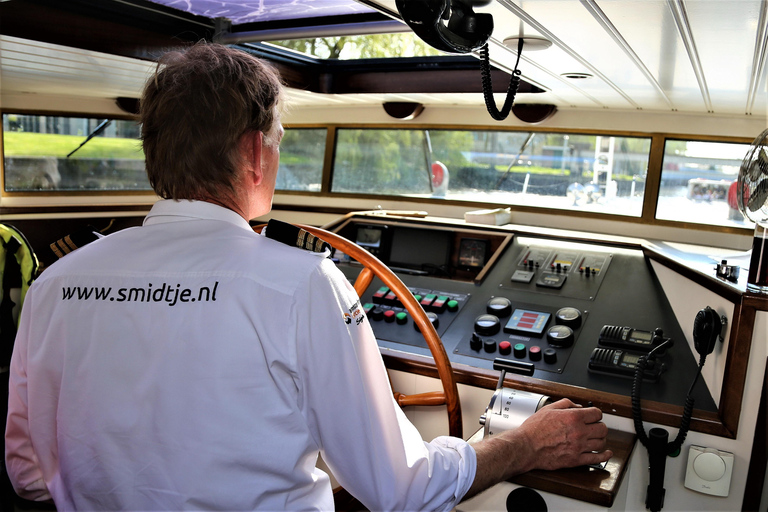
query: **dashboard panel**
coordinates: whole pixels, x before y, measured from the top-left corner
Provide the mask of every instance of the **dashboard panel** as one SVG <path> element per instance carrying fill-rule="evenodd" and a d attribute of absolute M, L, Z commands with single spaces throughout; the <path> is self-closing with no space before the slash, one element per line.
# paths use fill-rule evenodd
<path fill-rule="evenodd" d="M 592 363 L 599 349 L 618 349 L 598 344 L 604 327 L 631 328 L 651 340 L 671 338 L 675 344 L 656 362 L 655 371 L 647 373 L 642 398 L 681 407 L 698 369 L 696 360 L 658 280 L 640 246 L 609 244 L 416 222 L 358 220 L 345 223 L 337 232 L 367 248 L 395 271 L 428 313 L 453 363 L 491 371 L 495 359 L 500 357 L 526 363 L 534 368 L 534 379 L 629 397 L 632 385 L 631 368 L 639 352 L 624 349 L 621 353 L 601 351 L 601 357 L 619 368 L 617 372 Z M 361 298 L 380 346 L 420 355 L 430 355 L 425 343 L 397 297 L 376 279 Z M 693 390 L 697 410 L 717 412 L 717 405 L 703 380 L 698 380 Z M 351 281 L 360 273 L 360 265 L 337 254 L 340 268 Z"/>

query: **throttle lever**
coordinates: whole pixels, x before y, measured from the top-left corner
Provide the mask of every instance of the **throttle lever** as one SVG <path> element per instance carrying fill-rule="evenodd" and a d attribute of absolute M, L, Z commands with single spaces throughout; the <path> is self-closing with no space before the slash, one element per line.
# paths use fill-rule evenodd
<path fill-rule="evenodd" d="M 533 376 L 536 367 L 531 363 L 501 358 L 495 358 L 493 364 L 493 369 L 501 372 L 499 380 L 496 389 L 501 389 L 506 375 L 506 371 L 526 376 Z"/>

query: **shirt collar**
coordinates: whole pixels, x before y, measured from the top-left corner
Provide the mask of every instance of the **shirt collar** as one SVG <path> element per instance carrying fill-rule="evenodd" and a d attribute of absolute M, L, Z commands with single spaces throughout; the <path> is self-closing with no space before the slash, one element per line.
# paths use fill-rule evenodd
<path fill-rule="evenodd" d="M 144 220 L 143 225 L 151 225 L 172 222 L 195 220 L 214 220 L 227 222 L 243 228 L 252 231 L 250 224 L 245 219 L 235 212 L 221 206 L 203 201 L 187 200 L 169 200 L 165 199 L 156 202 Z"/>

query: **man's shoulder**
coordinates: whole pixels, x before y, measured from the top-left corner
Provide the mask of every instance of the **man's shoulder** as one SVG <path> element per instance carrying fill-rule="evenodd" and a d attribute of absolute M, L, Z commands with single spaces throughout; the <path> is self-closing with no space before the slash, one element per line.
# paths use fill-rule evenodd
<path fill-rule="evenodd" d="M 99 258 L 110 257 L 104 253 L 109 251 L 113 247 L 115 241 L 138 230 L 138 227 L 130 227 L 105 236 L 93 234 L 94 236 L 75 244 L 73 242 L 65 243 L 69 250 L 58 253 L 54 252 L 59 258 L 47 267 L 41 276 L 54 274 L 56 270 L 60 271 L 72 266 L 88 265 L 87 261 L 92 258 Z M 64 240 L 71 239 L 71 236 L 68 236 L 54 243 L 61 247 L 60 243 Z M 119 249 L 115 248 L 116 253 L 119 254 Z"/>

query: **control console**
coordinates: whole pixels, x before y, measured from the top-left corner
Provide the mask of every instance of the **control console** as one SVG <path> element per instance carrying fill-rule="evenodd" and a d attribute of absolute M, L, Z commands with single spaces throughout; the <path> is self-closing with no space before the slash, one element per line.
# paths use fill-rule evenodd
<path fill-rule="evenodd" d="M 377 224 L 367 217 L 361 225 L 351 222 L 339 230 L 339 234 L 361 242 L 389 264 L 427 312 L 453 363 L 491 370 L 497 357 L 533 366 L 535 378 L 629 397 L 634 358 L 657 345 L 659 340 L 686 338 L 641 248 L 510 234 L 426 225 L 404 220 Z M 427 356 L 431 355 L 422 336 L 398 298 L 376 278 L 361 299 L 380 346 Z M 686 343 L 675 343 L 646 377 L 648 384 L 643 392 L 647 399 L 665 403 L 682 403 L 679 390 L 688 388 L 698 365 Z M 698 409 L 718 410 L 706 386 L 700 382 L 694 393 Z M 361 269 L 355 262 L 340 260 L 339 268 L 353 281 Z M 423 246 L 439 239 L 440 243 L 428 249 Z"/>

